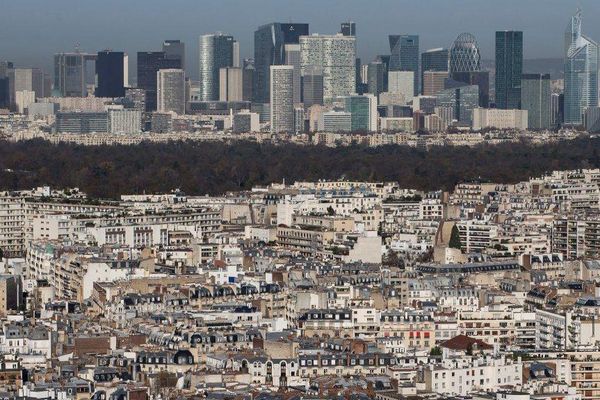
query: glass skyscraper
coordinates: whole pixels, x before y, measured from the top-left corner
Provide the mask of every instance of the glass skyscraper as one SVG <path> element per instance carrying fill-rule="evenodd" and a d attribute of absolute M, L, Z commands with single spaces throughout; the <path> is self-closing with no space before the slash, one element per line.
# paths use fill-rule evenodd
<path fill-rule="evenodd" d="M 565 54 L 564 77 L 564 123 L 580 125 L 583 121 L 583 113 L 587 107 L 594 107 L 598 105 L 598 63 L 599 49 L 597 43 L 582 34 L 582 11 L 578 10 L 571 20 L 565 32 Z"/>
<path fill-rule="evenodd" d="M 497 108 L 504 109 L 519 109 L 521 100 L 521 79 L 523 64 L 523 32 L 519 31 L 496 31 L 495 63 L 496 67 L 495 82 L 496 104 Z"/>
<path fill-rule="evenodd" d="M 436 104 L 440 107 L 445 107 L 453 109 L 453 118 L 463 125 L 470 125 L 472 122 L 473 114 L 473 110 L 479 106 L 479 89 L 477 85 L 470 85 L 460 82 L 450 80 L 447 89 L 440 91 L 437 96 L 438 100 Z"/>
<path fill-rule="evenodd" d="M 95 90 L 95 97 L 122 97 L 125 95 L 124 78 L 124 53 L 106 50 L 98 53 L 96 60 L 96 66 L 97 86 Z"/>
<path fill-rule="evenodd" d="M 389 65 L 388 67 L 389 71 L 410 71 L 414 72 L 414 95 L 417 96 L 420 88 L 419 77 L 419 35 L 389 35 L 389 42 L 391 54 Z"/>
<path fill-rule="evenodd" d="M 199 41 L 199 70 L 200 92 L 199 97 L 200 101 L 215 101 L 219 99 L 219 68 L 232 67 L 234 62 L 234 37 L 220 33 L 215 34 L 209 34 L 200 36 Z"/>
<path fill-rule="evenodd" d="M 309 25 L 305 23 L 271 23 L 259 27 L 254 34 L 254 66 L 255 70 L 254 81 L 254 88 L 253 93 L 255 102 L 260 103 L 268 103 L 270 100 L 270 71 L 269 67 L 272 65 L 285 65 L 285 44 L 298 44 L 300 36 L 309 35 Z"/>
<path fill-rule="evenodd" d="M 458 72 L 471 72 L 480 70 L 480 51 L 475 37 L 469 33 L 461 33 L 454 42 L 450 50 L 450 70 L 451 74 Z"/>
<path fill-rule="evenodd" d="M 137 52 L 137 87 L 144 90 L 146 96 L 145 103 L 146 111 L 156 111 L 157 89 L 157 72 L 162 69 L 177 68 L 181 68 L 181 60 L 175 59 L 169 59 L 165 57 L 165 53 L 161 51 L 155 52 Z"/>
<path fill-rule="evenodd" d="M 551 95 L 550 74 L 523 74 L 521 80 L 521 109 L 528 111 L 528 129 L 550 129 L 552 124 L 551 111 Z"/>
<path fill-rule="evenodd" d="M 423 92 L 423 76 L 426 71 L 430 71 L 439 72 L 448 71 L 449 65 L 449 53 L 448 49 L 440 48 L 436 49 L 431 49 L 426 51 L 421 54 L 421 92 Z"/>

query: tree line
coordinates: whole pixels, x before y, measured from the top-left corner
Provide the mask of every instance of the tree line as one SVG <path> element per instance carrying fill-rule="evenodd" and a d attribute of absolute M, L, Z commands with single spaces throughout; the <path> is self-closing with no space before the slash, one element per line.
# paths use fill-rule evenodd
<path fill-rule="evenodd" d="M 180 142 L 158 143 L 145 142 L 138 145 L 88 146 L 69 144 L 53 144 L 39 139 L 19 142 L 0 141 L 0 190 L 27 189 L 42 185 L 49 185 L 56 188 L 78 187 L 93 197 L 117 198 L 122 194 L 167 192 L 178 187 L 189 195 L 220 194 L 285 180 L 289 183 L 300 180 L 339 179 L 378 181 L 398 181 L 401 187 L 425 190 L 451 189 L 460 181 L 476 179 L 506 183 L 516 182 L 554 170 L 600 167 L 600 139 L 582 139 L 537 145 L 525 141 L 495 145 L 484 144 L 474 147 L 433 147 L 427 150 L 395 145 L 372 148 L 359 145 L 340 147 L 260 144 L 253 142 L 237 142 L 230 144 L 215 142 Z"/>

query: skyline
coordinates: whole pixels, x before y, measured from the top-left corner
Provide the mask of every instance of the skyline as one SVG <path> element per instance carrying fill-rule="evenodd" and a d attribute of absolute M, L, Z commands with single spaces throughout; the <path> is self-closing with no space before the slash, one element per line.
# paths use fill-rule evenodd
<path fill-rule="evenodd" d="M 256 2 L 225 0 L 220 8 L 208 8 L 203 4 L 180 0 L 172 1 L 167 8 L 158 6 L 159 0 L 148 0 L 143 11 L 134 3 L 123 3 L 110 0 L 103 2 L 102 7 L 71 0 L 58 0 L 50 7 L 42 0 L 25 0 L 17 4 L 5 3 L 3 14 L 11 17 L 0 25 L 0 37 L 11 37 L 15 39 L 0 41 L 0 59 L 14 61 L 17 66 L 42 68 L 51 73 L 53 53 L 73 51 L 77 42 L 83 52 L 95 52 L 108 48 L 133 55 L 138 51 L 158 50 L 165 39 L 179 39 L 185 42 L 187 55 L 186 69 L 192 78 L 197 79 L 198 69 L 198 39 L 200 35 L 219 31 L 233 35 L 240 43 L 241 58 L 248 58 L 253 56 L 253 34 L 258 26 L 271 22 L 309 22 L 311 33 L 331 34 L 339 30 L 341 22 L 349 20 L 356 22 L 358 55 L 365 62 L 369 62 L 378 54 L 389 53 L 388 34 L 415 34 L 420 36 L 420 51 L 440 47 L 449 48 L 453 40 L 462 32 L 470 32 L 476 37 L 482 52 L 482 60 L 494 60 L 494 31 L 499 30 L 522 30 L 524 34 L 524 55 L 526 59 L 562 57 L 563 35 L 569 18 L 579 6 L 583 11 L 585 32 L 593 39 L 600 38 L 600 26 L 592 23 L 595 14 L 600 13 L 600 3 L 588 0 L 568 2 L 553 0 L 543 2 L 544 8 L 539 8 L 540 1 L 527 0 L 523 1 L 509 0 L 500 4 L 470 0 L 453 1 L 433 0 L 417 4 L 400 1 L 382 0 L 366 4 L 356 0 L 318 2 L 314 0 L 307 0 L 299 4 L 287 1 L 260 0 Z M 130 71 L 135 71 L 135 57 L 130 57 Z M 26 28 L 46 26 L 45 31 Z M 494 14 L 493 21 L 481 17 Z M 159 28 L 153 30 L 159 20 L 163 21 Z M 104 27 L 110 25 L 108 32 Z"/>

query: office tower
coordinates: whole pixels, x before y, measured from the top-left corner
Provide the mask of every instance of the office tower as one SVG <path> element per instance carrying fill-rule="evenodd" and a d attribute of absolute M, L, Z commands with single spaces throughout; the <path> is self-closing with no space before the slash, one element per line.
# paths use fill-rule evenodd
<path fill-rule="evenodd" d="M 529 129 L 550 129 L 552 125 L 551 110 L 551 95 L 550 74 L 523 74 L 521 80 L 521 110 L 528 110 L 528 125 Z"/>
<path fill-rule="evenodd" d="M 480 71 L 480 53 L 476 39 L 471 33 L 461 33 L 453 43 L 450 52 L 450 58 L 449 63 L 450 73 Z"/>
<path fill-rule="evenodd" d="M 161 51 L 159 52 L 137 52 L 137 88 L 145 90 L 146 94 L 145 102 L 146 106 L 146 111 L 152 111 L 156 110 L 156 102 L 157 96 L 156 92 L 157 88 L 157 72 L 162 69 L 181 69 L 181 60 L 177 59 L 170 59 L 165 57 L 165 53 Z"/>
<path fill-rule="evenodd" d="M 55 54 L 54 59 L 54 89 L 57 90 L 62 97 L 86 97 L 88 92 L 88 85 L 92 84 L 95 80 L 95 66 L 96 54 L 77 53 L 63 53 Z"/>
<path fill-rule="evenodd" d="M 413 95 L 418 95 L 420 87 L 419 78 L 419 35 L 389 35 L 389 42 L 391 54 L 388 67 L 388 71 L 413 71 L 414 86 Z"/>
<path fill-rule="evenodd" d="M 502 109 L 519 109 L 521 98 L 521 79 L 523 63 L 523 32 L 519 31 L 496 31 L 495 63 L 496 67 L 495 74 L 495 99 L 496 107 Z"/>
<path fill-rule="evenodd" d="M 219 97 L 219 101 L 243 101 L 243 68 L 227 67 L 220 69 L 219 88 L 220 92 Z"/>
<path fill-rule="evenodd" d="M 448 49 L 440 48 L 428 50 L 421 54 L 421 93 L 424 89 L 424 76 L 425 72 L 429 71 L 438 72 L 447 72 L 449 69 L 449 53 Z"/>
<path fill-rule="evenodd" d="M 8 71 L 9 69 L 13 69 L 14 67 L 13 63 L 8 61 L 0 61 L 0 79 L 3 78 L 7 77 Z"/>
<path fill-rule="evenodd" d="M 69 111 L 61 111 L 56 114 L 56 120 L 55 125 L 57 133 L 108 133 L 108 116 L 107 112 L 91 112 Z"/>
<path fill-rule="evenodd" d="M 356 58 L 355 37 L 338 35 L 313 35 L 300 37 L 301 55 L 301 67 L 302 73 L 310 66 L 318 67 L 322 70 L 323 76 L 323 92 L 324 102 L 329 102 L 338 97 L 345 96 L 354 92 L 356 86 L 355 81 L 356 76 L 355 69 L 356 65 L 355 62 Z"/>
<path fill-rule="evenodd" d="M 323 77 L 322 70 L 318 67 L 311 66 L 306 68 L 302 77 L 303 103 L 306 109 L 316 104 L 323 105 Z"/>
<path fill-rule="evenodd" d="M 200 101 L 214 101 L 219 99 L 219 69 L 226 67 L 232 67 L 234 60 L 234 50 L 233 46 L 234 40 L 232 36 L 219 33 L 214 34 L 209 34 L 200 36 L 199 41 L 199 61 Z"/>
<path fill-rule="evenodd" d="M 479 89 L 477 85 L 471 85 L 461 82 L 452 81 L 448 86 L 451 86 L 438 93 L 438 101 L 437 102 L 438 106 L 443 108 L 448 107 L 452 108 L 453 112 L 453 118 L 463 125 L 471 126 L 473 110 L 479 107 Z"/>
<path fill-rule="evenodd" d="M 435 109 L 437 105 L 437 97 L 433 96 L 426 96 L 420 95 L 422 96 L 417 96 L 413 98 L 413 102 L 412 105 L 413 111 L 421 111 L 426 114 L 434 113 Z"/>
<path fill-rule="evenodd" d="M 361 94 L 368 91 L 368 85 L 365 85 L 362 80 L 362 65 L 361 60 L 360 58 L 356 58 L 355 65 L 355 71 L 356 93 Z"/>
<path fill-rule="evenodd" d="M 117 134 L 138 133 L 142 131 L 142 110 L 126 109 L 112 109 L 108 111 L 108 133 Z"/>
<path fill-rule="evenodd" d="M 564 95 L 556 93 L 551 93 L 551 126 L 554 128 L 560 126 L 562 123 L 562 107 L 564 102 L 560 100 L 563 99 L 564 101 Z"/>
<path fill-rule="evenodd" d="M 406 102 L 412 100 L 414 93 L 414 71 L 388 71 L 388 92 L 402 95 Z"/>
<path fill-rule="evenodd" d="M 584 119 L 583 123 L 585 130 L 590 133 L 596 133 L 600 132 L 600 107 L 587 107 L 582 118 Z"/>
<path fill-rule="evenodd" d="M 30 104 L 35 103 L 36 97 L 34 91 L 26 90 L 22 90 L 20 91 L 16 91 L 15 95 L 15 99 L 16 111 L 20 114 L 25 114 L 26 111 Z"/>
<path fill-rule="evenodd" d="M 162 50 L 164 53 L 166 59 L 170 59 L 179 60 L 181 65 L 177 68 L 182 68 L 185 72 L 185 61 L 186 63 L 185 54 L 185 44 L 179 40 L 165 40 L 162 46 Z"/>
<path fill-rule="evenodd" d="M 344 111 L 338 111 L 332 110 L 324 112 L 319 115 L 318 126 L 318 131 L 327 132 L 350 132 L 352 129 L 352 113 Z"/>
<path fill-rule="evenodd" d="M 437 93 L 445 88 L 445 82 L 448 77 L 448 72 L 444 71 L 425 71 L 423 75 L 423 95 L 428 96 L 435 96 Z"/>
<path fill-rule="evenodd" d="M 285 44 L 284 48 L 285 56 L 285 65 L 290 65 L 294 67 L 293 87 L 294 93 L 294 104 L 298 104 L 301 103 L 301 71 L 300 48 L 300 44 Z"/>
<path fill-rule="evenodd" d="M 305 115 L 304 108 L 301 106 L 296 106 L 298 107 L 294 107 L 294 133 L 298 134 L 304 132 L 305 128 Z"/>
<path fill-rule="evenodd" d="M 241 66 L 240 59 L 240 45 L 239 41 L 235 40 L 234 39 L 233 46 L 233 62 L 232 66 L 235 67 L 239 67 Z"/>
<path fill-rule="evenodd" d="M 283 132 L 292 133 L 294 129 L 293 79 L 294 67 L 289 65 L 274 65 L 270 67 L 270 107 L 271 111 L 270 115 L 271 129 L 271 133 L 279 133 Z"/>
<path fill-rule="evenodd" d="M 10 88 L 9 79 L 6 75 L 6 77 L 0 77 L 0 109 L 8 109 L 10 106 Z"/>
<path fill-rule="evenodd" d="M 565 32 L 565 56 L 564 79 L 564 123 L 578 125 L 582 123 L 582 117 L 584 110 L 588 107 L 598 107 L 598 66 L 599 48 L 597 43 L 586 36 L 582 32 L 582 16 L 579 9 L 572 18 Z"/>
<path fill-rule="evenodd" d="M 103 50 L 105 51 L 98 52 L 95 64 L 97 86 L 95 92 L 95 97 L 123 97 L 125 93 L 124 74 L 124 52 L 116 52 L 108 50 Z"/>
<path fill-rule="evenodd" d="M 355 22 L 349 21 L 347 22 L 342 22 L 341 25 L 340 33 L 345 36 L 356 36 L 356 26 Z"/>
<path fill-rule="evenodd" d="M 471 85 L 477 85 L 479 89 L 479 106 L 485 108 L 489 106 L 489 71 L 471 71 L 469 72 L 455 72 L 451 74 L 451 78 L 455 81 L 462 82 Z"/>
<path fill-rule="evenodd" d="M 309 35 L 309 25 L 305 23 L 270 23 L 259 27 L 254 34 L 254 60 L 255 64 L 254 89 L 254 101 L 258 103 L 268 103 L 270 99 L 269 93 L 270 85 L 269 81 L 270 77 L 270 71 L 269 67 L 272 65 L 285 65 L 285 44 L 298 44 L 300 36 Z"/>
<path fill-rule="evenodd" d="M 367 75 L 367 91 L 373 95 L 378 96 L 382 93 L 387 91 L 387 88 L 385 84 L 387 80 L 386 77 L 387 73 L 386 66 L 380 61 L 374 61 L 368 64 Z"/>
<path fill-rule="evenodd" d="M 39 68 L 13 68 L 7 70 L 8 98 L 8 105 L 12 110 L 17 110 L 17 92 L 34 92 L 36 98 L 45 97 L 44 74 Z M 21 96 L 22 99 L 23 94 Z"/>
<path fill-rule="evenodd" d="M 124 53 L 123 60 L 123 82 L 124 88 L 128 88 L 129 86 L 129 58 L 128 54 Z"/>
<path fill-rule="evenodd" d="M 373 94 L 366 94 L 364 95 L 352 95 L 344 97 L 345 105 L 345 111 L 351 113 L 351 131 L 368 131 L 373 132 L 377 131 L 378 126 L 377 99 Z"/>
<path fill-rule="evenodd" d="M 157 72 L 157 112 L 173 112 L 179 115 L 183 115 L 185 112 L 185 72 L 181 69 L 162 69 Z"/>
<path fill-rule="evenodd" d="M 253 98 L 254 82 L 255 71 L 253 63 L 246 60 L 244 60 L 244 64 L 242 74 L 243 84 L 242 97 L 244 101 L 252 101 Z"/>

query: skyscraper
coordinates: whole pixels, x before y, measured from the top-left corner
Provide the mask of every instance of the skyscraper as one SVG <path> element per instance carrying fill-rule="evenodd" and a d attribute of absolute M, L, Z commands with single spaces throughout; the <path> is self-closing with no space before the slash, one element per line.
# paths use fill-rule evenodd
<path fill-rule="evenodd" d="M 340 33 L 345 36 L 356 36 L 356 26 L 355 22 L 349 21 L 347 22 L 342 22 L 341 25 Z"/>
<path fill-rule="evenodd" d="M 471 125 L 473 116 L 473 110 L 479 106 L 479 88 L 475 85 L 471 85 L 461 82 L 448 80 L 447 88 L 438 93 L 438 106 L 442 108 L 450 107 L 453 111 L 453 118 L 463 125 Z"/>
<path fill-rule="evenodd" d="M 368 131 L 372 132 L 377 131 L 378 126 L 377 99 L 373 94 L 366 94 L 364 95 L 352 95 L 345 97 L 345 111 L 351 113 L 351 131 Z"/>
<path fill-rule="evenodd" d="M 480 71 L 480 53 L 476 39 L 471 33 L 461 33 L 453 43 L 450 52 L 450 60 L 449 65 L 451 74 L 458 72 L 465 72 Z"/>
<path fill-rule="evenodd" d="M 146 111 L 156 111 L 157 89 L 157 72 L 161 69 L 181 69 L 181 60 L 175 59 L 169 59 L 165 57 L 165 53 L 161 51 L 159 52 L 137 52 L 137 87 L 144 90 L 146 94 L 145 104 L 146 108 Z"/>
<path fill-rule="evenodd" d="M 440 72 L 447 72 L 449 68 L 449 53 L 448 49 L 440 48 L 435 49 L 431 49 L 426 51 L 421 54 L 421 91 L 423 94 L 424 88 L 424 76 L 425 72 L 429 71 Z"/>
<path fill-rule="evenodd" d="M 583 121 L 582 116 L 586 107 L 594 107 L 598 105 L 598 66 L 599 48 L 597 43 L 582 34 L 582 16 L 581 11 L 577 10 L 576 14 L 572 17 L 565 33 L 564 99 L 564 123 L 580 125 Z"/>
<path fill-rule="evenodd" d="M 455 72 L 450 76 L 453 80 L 471 85 L 477 85 L 479 89 L 479 106 L 485 108 L 489 107 L 489 71 L 471 71 L 469 72 Z"/>
<path fill-rule="evenodd" d="M 270 66 L 270 105 L 271 111 L 270 115 L 271 133 L 275 133 L 286 132 L 290 133 L 294 132 L 294 115 L 293 92 L 293 77 L 294 67 L 289 65 Z"/>
<path fill-rule="evenodd" d="M 423 95 L 428 96 L 435 96 L 439 92 L 444 89 L 444 84 L 448 76 L 448 72 L 440 71 L 425 71 L 423 77 Z"/>
<path fill-rule="evenodd" d="M 495 63 L 496 67 L 495 80 L 496 106 L 502 109 L 519 109 L 521 98 L 521 79 L 523 63 L 523 32 L 519 31 L 496 31 Z"/>
<path fill-rule="evenodd" d="M 312 66 L 305 69 L 302 78 L 303 99 L 303 103 L 306 109 L 316 104 L 321 105 L 323 104 L 323 75 L 321 69 L 318 67 Z"/>
<path fill-rule="evenodd" d="M 294 100 L 294 104 L 298 104 L 301 103 L 301 71 L 300 48 L 300 44 L 285 44 L 284 50 L 285 52 L 285 65 L 291 65 L 294 67 L 293 80 Z"/>
<path fill-rule="evenodd" d="M 388 69 L 390 71 L 412 71 L 414 74 L 414 95 L 417 96 L 420 89 L 419 76 L 419 35 L 389 35 L 389 42 L 391 54 Z"/>
<path fill-rule="evenodd" d="M 125 95 L 124 74 L 124 52 L 116 52 L 108 50 L 103 50 L 105 51 L 98 52 L 96 60 L 96 76 L 97 86 L 95 90 L 95 97 L 122 97 Z"/>
<path fill-rule="evenodd" d="M 219 33 L 214 34 L 209 34 L 200 36 L 199 41 L 199 61 L 200 101 L 213 101 L 219 99 L 219 69 L 226 67 L 232 67 L 234 60 L 234 40 L 232 36 Z"/>
<path fill-rule="evenodd" d="M 227 67 L 220 69 L 219 88 L 220 92 L 219 101 L 243 101 L 243 68 Z"/>
<path fill-rule="evenodd" d="M 185 44 L 179 40 L 165 40 L 162 46 L 162 50 L 165 54 L 165 58 L 169 59 L 173 59 L 180 60 L 180 68 L 185 70 Z"/>
<path fill-rule="evenodd" d="M 412 100 L 414 92 L 414 72 L 410 71 L 388 71 L 388 92 L 403 95 L 405 103 Z"/>
<path fill-rule="evenodd" d="M 255 65 L 254 88 L 254 101 L 258 103 L 268 103 L 270 98 L 269 95 L 270 83 L 269 85 L 270 72 L 269 67 L 272 65 L 285 65 L 285 44 L 298 44 L 300 36 L 309 34 L 309 25 L 305 23 L 271 23 L 259 27 L 254 34 L 254 59 Z"/>
<path fill-rule="evenodd" d="M 157 72 L 157 111 L 162 112 L 173 112 L 182 116 L 185 112 L 185 75 L 183 69 L 162 69 Z"/>
<path fill-rule="evenodd" d="M 344 36 L 340 34 L 334 35 L 314 35 L 300 37 L 301 55 L 301 69 L 303 73 L 310 66 L 315 66 L 321 69 L 323 73 L 323 83 L 324 101 L 328 102 L 333 100 L 337 97 L 345 96 L 354 93 L 356 75 L 355 71 L 356 65 L 356 58 L 355 37 L 349 36 Z"/>
<path fill-rule="evenodd" d="M 380 61 L 374 61 L 368 64 L 367 75 L 367 88 L 368 92 L 378 97 L 380 93 L 387 91 L 386 83 L 387 81 L 386 77 L 387 71 L 385 65 Z"/>
<path fill-rule="evenodd" d="M 521 80 L 521 109 L 528 111 L 528 125 L 529 129 L 550 129 L 552 124 L 551 109 L 551 95 L 550 74 L 523 74 Z"/>
<path fill-rule="evenodd" d="M 87 94 L 87 85 L 93 83 L 95 79 L 94 66 L 97 54 L 75 53 L 59 53 L 54 55 L 54 89 L 58 91 L 62 97 L 85 97 Z"/>

